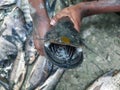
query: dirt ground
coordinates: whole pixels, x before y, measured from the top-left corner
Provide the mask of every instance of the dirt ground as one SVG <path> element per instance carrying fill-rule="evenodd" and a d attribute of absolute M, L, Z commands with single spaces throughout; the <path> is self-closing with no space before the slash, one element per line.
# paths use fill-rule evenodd
<path fill-rule="evenodd" d="M 68 70 L 64 75 L 57 87 L 56 90 L 85 90 L 89 85 L 91 83 L 97 78 L 102 75 L 106 72 L 113 69 L 120 69 L 120 31 L 120 16 L 114 13 L 109 13 L 111 14 L 104 14 L 91 16 L 83 19 L 80 36 L 84 39 L 85 43 L 89 49 L 88 49 L 85 47 L 83 47 L 84 55 L 84 60 L 82 64 L 76 68 Z"/>

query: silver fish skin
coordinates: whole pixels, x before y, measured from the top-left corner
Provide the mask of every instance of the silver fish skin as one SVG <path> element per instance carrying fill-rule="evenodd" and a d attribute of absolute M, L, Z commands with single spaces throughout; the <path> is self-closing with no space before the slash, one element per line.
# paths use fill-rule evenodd
<path fill-rule="evenodd" d="M 24 80 L 26 74 L 27 66 L 25 64 L 25 59 L 24 61 L 25 53 L 25 52 L 21 50 L 17 52 L 19 53 L 18 54 L 15 61 L 13 65 L 13 69 L 10 75 L 10 88 L 14 90 L 19 90 L 21 87 Z M 16 74 L 15 75 L 15 73 L 16 73 Z"/>
<path fill-rule="evenodd" d="M 63 75 L 65 71 L 65 69 L 63 68 L 59 68 L 58 70 L 45 81 L 44 84 L 36 88 L 35 90 L 55 90 L 56 87 L 58 83 Z"/>
<path fill-rule="evenodd" d="M 0 47 L 0 62 L 3 60 L 8 60 L 10 56 L 14 58 L 11 59 L 15 59 L 15 58 L 17 54 L 17 47 L 8 41 L 6 40 L 2 37 L 0 37 L 0 44 L 1 42 Z"/>
<path fill-rule="evenodd" d="M 10 14 L 10 16 L 6 16 L 4 20 L 2 26 L 1 24 L 0 33 L 0 72 L 1 70 L 4 72 L 0 73 L 0 75 L 3 77 L 8 78 L 8 71 L 12 69 L 12 65 L 11 65 L 16 57 L 17 55 L 17 46 L 12 43 L 8 40 L 4 38 L 4 35 L 11 35 L 12 38 L 11 31 L 11 30 L 14 25 L 13 24 L 15 23 L 12 23 L 13 18 L 11 16 Z M 10 20 L 10 22 L 6 21 L 9 20 Z"/>
<path fill-rule="evenodd" d="M 33 90 L 38 86 L 43 84 L 50 74 L 50 72 L 52 68 L 52 64 L 48 62 L 48 60 L 43 56 L 39 56 L 34 65 L 28 79 L 26 85 L 26 90 Z"/>
<path fill-rule="evenodd" d="M 3 65 L 6 67 L 0 67 L 2 71 L 3 69 L 5 73 L 7 73 L 5 76 L 4 73 L 0 73 L 0 75 L 6 78 L 8 75 L 8 71 L 11 70 L 10 77 L 10 89 L 15 90 L 19 90 L 21 87 L 25 77 L 27 66 L 25 64 L 25 56 L 24 45 L 26 40 L 30 34 L 32 30 L 32 22 L 29 10 L 31 9 L 27 8 L 26 9 L 22 6 L 28 7 L 28 0 L 20 0 L 22 1 L 22 5 L 20 7 L 16 6 L 14 6 L 10 12 L 5 15 L 8 15 L 4 17 L 4 20 L 1 26 L 0 31 L 0 49 L 0 65 L 3 66 Z M 1 7 L 4 7 L 6 4 L 8 7 L 12 7 L 8 5 L 15 4 L 17 0 L 2 0 L 0 4 L 1 5 L 0 8 L 5 9 Z M 14 55 L 14 58 L 7 57 L 10 56 Z M 7 59 L 8 64 L 5 64 L 5 62 Z"/>
<path fill-rule="evenodd" d="M 32 22 L 32 16 L 31 18 L 30 8 L 29 1 L 27 0 L 17 0 L 17 4 L 16 2 L 17 7 L 19 7 L 22 11 L 24 14 L 25 19 L 26 23 L 28 23 Z"/>
<path fill-rule="evenodd" d="M 120 90 L 120 70 L 112 70 L 108 72 L 107 73 L 100 77 L 96 80 L 95 81 L 92 85 L 91 85 L 85 90 Z"/>
<path fill-rule="evenodd" d="M 1 37 L 0 42 L 1 43 L 0 46 L 1 46 L 0 49 L 0 58 L 1 62 L 2 62 L 7 59 L 10 63 L 8 67 L 6 64 L 4 69 L 2 66 L 2 70 L 3 68 L 5 72 L 9 71 L 7 70 L 12 70 L 10 74 L 10 88 L 11 86 L 13 90 L 19 90 L 21 87 L 22 83 L 23 83 L 26 72 L 25 60 L 24 59 L 25 55 L 24 48 L 24 43 L 26 40 L 29 32 L 27 31 L 30 30 L 25 27 L 26 23 L 24 19 L 24 17 L 21 10 L 19 8 L 15 7 L 4 19 L 3 23 L 0 29 L 1 33 L 0 34 L 0 39 Z M 15 55 L 15 58 L 14 59 L 7 57 L 9 55 Z M 9 66 L 11 66 L 12 63 L 13 65 L 13 66 L 9 68 Z M 3 77 L 3 73 L 0 73 L 2 75 Z M 12 62 L 9 61 L 13 60 L 12 61 Z M 3 64 L 1 63 L 0 63 L 1 65 Z M 17 55 L 17 59 L 16 57 Z"/>
<path fill-rule="evenodd" d="M 39 54 L 38 54 L 36 49 L 35 48 L 33 40 L 33 37 L 32 36 L 26 40 L 25 49 L 25 58 L 26 64 L 30 64 L 29 65 L 34 63 L 36 60 Z"/>
<path fill-rule="evenodd" d="M 5 17 L 4 21 L 1 28 L 3 32 L 2 34 L 2 38 L 3 37 L 8 41 L 20 48 L 22 46 L 18 46 L 21 44 L 22 45 L 25 41 L 27 37 L 27 31 L 25 27 L 24 29 L 24 25 L 25 23 L 24 18 L 22 14 L 22 13 L 19 8 L 15 7 L 9 15 Z"/>
<path fill-rule="evenodd" d="M 23 16 L 19 13 L 21 11 L 17 8 L 15 8 L 15 12 L 14 10 L 13 14 L 16 14 L 17 19 L 12 19 L 15 20 L 16 23 L 19 22 L 19 24 L 15 24 L 17 25 L 13 28 L 12 29 L 12 33 L 9 35 L 4 35 L 4 38 L 12 43 L 16 46 L 18 51 L 17 56 L 13 64 L 13 68 L 10 75 L 10 89 L 16 90 L 20 90 L 21 87 L 23 83 L 26 73 L 27 68 L 25 60 L 25 54 L 24 47 L 25 41 L 26 41 L 28 37 L 28 32 L 29 34 L 28 30 L 23 26 L 26 25 L 26 21 L 25 23 L 22 17 L 21 19 L 19 18 Z"/>
<path fill-rule="evenodd" d="M 0 6 L 9 5 L 16 3 L 16 0 L 0 0 Z"/>

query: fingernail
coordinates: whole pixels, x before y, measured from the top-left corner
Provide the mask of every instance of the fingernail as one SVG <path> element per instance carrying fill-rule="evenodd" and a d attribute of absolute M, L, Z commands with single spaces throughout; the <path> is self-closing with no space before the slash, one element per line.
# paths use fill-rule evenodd
<path fill-rule="evenodd" d="M 55 23 L 55 20 L 51 20 L 50 24 L 53 25 L 55 25 L 56 21 Z"/>

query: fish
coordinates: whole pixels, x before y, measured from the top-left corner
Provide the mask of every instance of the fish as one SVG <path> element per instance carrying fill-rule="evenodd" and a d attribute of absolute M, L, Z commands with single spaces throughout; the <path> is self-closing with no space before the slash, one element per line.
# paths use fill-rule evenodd
<path fill-rule="evenodd" d="M 40 56 L 37 54 L 35 53 L 37 52 L 35 48 L 34 47 L 33 41 L 33 37 L 30 36 L 32 35 L 31 33 L 33 28 L 32 19 L 30 15 L 30 10 L 28 0 L 16 0 L 13 2 L 17 4 L 9 10 L 11 11 L 5 15 L 2 19 L 3 21 L 0 30 L 0 52 L 0 64 L 1 68 L 0 70 L 3 70 L 4 72 L 5 73 L 0 73 L 1 77 L 5 79 L 2 80 L 0 77 L 0 82 L 4 87 L 6 89 L 11 90 L 19 90 L 22 88 L 28 68 L 28 65 L 29 64 L 34 64 L 33 68 L 30 74 L 26 84 L 25 83 L 25 88 L 29 90 L 34 89 L 40 86 L 44 87 L 43 86 L 51 82 L 52 80 L 52 78 L 54 82 L 54 78 L 51 77 L 57 77 L 56 81 L 54 83 L 52 82 L 49 86 L 48 84 L 46 88 L 50 88 L 52 85 L 54 89 L 55 88 L 60 79 L 64 72 L 64 70 L 60 71 L 55 69 L 55 73 L 54 75 L 53 65 L 46 57 Z M 54 1 L 53 8 L 55 4 L 55 0 Z M 11 5 L 9 3 L 5 5 Z M 5 80 L 8 80 L 8 82 L 5 82 Z M 46 84 L 46 80 L 48 80 L 48 81 Z M 2 10 L 4 10 L 3 7 Z M 4 4 L 3 6 L 5 7 Z M 25 63 L 29 63 L 27 64 Z M 8 51 L 10 52 L 7 52 Z M 6 62 L 8 63 L 5 63 Z"/>
<path fill-rule="evenodd" d="M 31 36 L 31 34 L 33 30 L 33 21 L 31 15 L 29 1 L 27 0 L 17 0 L 16 5 L 23 13 L 25 21 L 26 22 L 24 26 L 26 28 L 27 32 L 27 36 Z"/>
<path fill-rule="evenodd" d="M 30 11 L 29 1 L 27 0 L 17 0 L 16 5 L 16 6 L 20 8 L 24 15 L 26 23 L 32 23 L 32 21 L 33 21 L 31 16 Z"/>
<path fill-rule="evenodd" d="M 14 60 L 13 68 L 10 74 L 10 89 L 16 90 L 20 90 L 21 87 L 25 78 L 26 73 L 27 69 L 27 66 L 25 64 L 25 59 L 24 61 L 25 53 L 25 52 L 21 50 L 20 51 L 19 49 L 18 54 L 15 61 Z"/>
<path fill-rule="evenodd" d="M 47 58 L 43 56 L 39 56 L 36 61 L 34 65 L 30 74 L 26 83 L 26 90 L 34 90 L 38 85 L 42 85 L 48 77 L 50 75 L 52 68 L 52 63 L 51 63 L 46 59 Z"/>
<path fill-rule="evenodd" d="M 69 17 L 64 17 L 60 19 L 54 27 L 53 25 L 45 35 L 44 48 L 44 49 L 46 57 L 53 63 L 58 66 L 64 68 L 73 68 L 81 64 L 82 64 L 83 60 L 83 52 L 82 48 L 83 42 L 79 34 L 76 29 L 75 29 L 73 24 Z"/>
<path fill-rule="evenodd" d="M 35 48 L 33 40 L 33 36 L 32 36 L 26 40 L 25 47 L 25 60 L 26 64 L 28 64 L 29 65 L 34 63 L 38 57 L 39 55 L 36 49 Z"/>
<path fill-rule="evenodd" d="M 16 3 L 16 0 L 0 0 L 0 6 L 9 5 Z"/>
<path fill-rule="evenodd" d="M 36 88 L 35 90 L 55 90 L 56 87 L 58 83 L 62 77 L 64 73 L 66 70 L 67 69 L 62 68 L 58 68 L 56 72 L 47 79 L 44 83 L 44 84 Z"/>
<path fill-rule="evenodd" d="M 10 13 L 8 14 L 11 16 L 5 16 L 4 20 L 0 28 L 0 76 L 6 79 L 8 79 L 9 72 L 12 68 L 12 64 L 14 61 L 17 55 L 17 51 L 18 53 L 17 49 L 16 45 L 15 45 L 7 40 L 7 39 L 4 38 L 4 35 L 10 35 L 11 34 L 11 30 L 14 25 L 13 24 L 12 22 L 11 24 L 12 19 L 13 19 L 10 14 Z M 6 21 L 9 20 L 10 20 L 10 22 Z M 2 80 L 1 81 L 2 83 Z"/>
<path fill-rule="evenodd" d="M 10 89 L 17 90 L 19 90 L 21 87 L 25 78 L 26 73 L 27 69 L 27 66 L 25 60 L 26 62 L 25 58 L 26 54 L 24 49 L 25 43 L 25 42 L 27 39 L 30 32 L 28 32 L 28 29 L 23 25 L 26 25 L 26 23 L 24 19 L 23 20 L 24 16 L 23 15 L 23 19 L 22 17 L 21 19 L 22 15 L 21 16 L 22 12 L 20 13 L 21 10 L 18 8 L 17 7 L 13 13 L 14 14 L 19 13 L 15 16 L 18 18 L 14 20 L 17 22 L 19 22 L 19 24 L 16 24 L 15 28 L 12 28 L 11 33 L 9 33 L 13 35 L 12 36 L 7 33 L 2 35 L 4 36 L 4 38 L 15 45 L 17 47 L 17 51 L 18 51 L 16 59 L 15 59 L 13 64 L 13 68 L 10 74 Z M 13 20 L 12 23 L 14 23 Z"/>
<path fill-rule="evenodd" d="M 57 1 L 58 0 L 46 0 L 45 4 L 47 12 L 49 16 L 49 18 L 52 18 L 55 14 L 55 9 Z"/>
<path fill-rule="evenodd" d="M 27 68 L 25 60 L 25 54 L 26 54 L 24 49 L 25 43 L 29 35 L 31 35 L 32 26 L 30 24 L 26 23 L 26 20 L 23 14 L 23 12 L 20 8 L 16 6 L 12 7 L 8 6 L 9 8 L 13 8 L 12 9 L 9 13 L 7 13 L 3 20 L 2 24 L 0 28 L 0 72 L 1 70 L 0 75 L 3 79 L 4 78 L 3 80 L 1 79 L 0 78 L 0 83 L 3 84 L 4 84 L 5 88 L 8 88 L 8 90 L 12 89 L 15 90 L 19 90 L 21 87 L 23 83 L 26 73 Z M 4 79 L 10 80 L 9 81 L 9 83 L 2 83 L 5 81 L 3 81 Z M 3 5 L 4 7 L 4 4 Z"/>
<path fill-rule="evenodd" d="M 119 87 L 120 83 L 120 70 L 114 69 L 116 70 L 111 70 L 106 73 L 102 76 L 100 77 L 96 80 L 95 79 L 95 83 L 94 81 L 86 90 L 120 90 L 120 85 Z"/>

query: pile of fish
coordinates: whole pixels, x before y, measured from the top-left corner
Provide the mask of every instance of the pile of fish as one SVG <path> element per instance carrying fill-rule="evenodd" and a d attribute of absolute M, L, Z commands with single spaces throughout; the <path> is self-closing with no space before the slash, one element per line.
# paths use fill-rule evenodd
<path fill-rule="evenodd" d="M 33 43 L 32 30 L 33 30 L 32 19 L 30 15 L 30 10 L 28 0 L 1 0 L 0 3 L 0 25 L 1 23 L 0 32 L 0 90 L 21 90 L 19 89 L 26 90 L 35 90 L 33 89 L 39 90 L 41 90 L 37 88 L 42 88 L 42 90 L 54 90 L 50 88 L 55 88 L 56 85 L 63 74 L 65 70 L 63 69 L 58 69 L 58 67 L 53 65 L 52 63 L 47 60 L 44 56 L 39 56 L 35 48 Z M 33 66 L 32 70 L 29 70 L 29 66 Z M 53 80 L 53 77 L 56 77 L 56 80 Z M 29 71 L 31 73 L 28 75 Z M 25 86 L 24 84 L 25 81 Z"/>
<path fill-rule="evenodd" d="M 1 13 L 0 15 L 4 17 L 2 18 L 1 19 L 0 37 L 0 78 L 2 78 L 1 83 L 4 87 L 5 89 L 10 90 L 10 89 L 19 90 L 20 86 L 21 88 L 22 83 L 24 80 L 25 75 L 27 67 L 26 68 L 25 61 L 24 57 L 25 59 L 24 43 L 26 42 L 27 38 L 32 30 L 32 21 L 24 20 L 24 15 L 21 15 L 24 13 L 20 8 L 15 5 L 16 1 L 14 0 L 1 0 L 0 7 L 1 7 L 0 11 Z M 3 12 L 5 13 L 2 13 Z"/>

